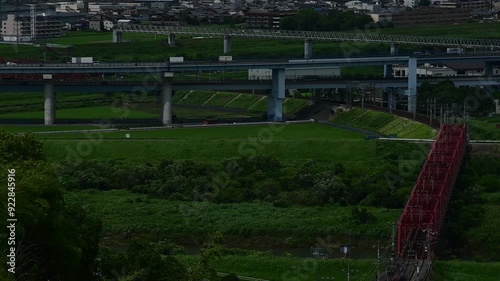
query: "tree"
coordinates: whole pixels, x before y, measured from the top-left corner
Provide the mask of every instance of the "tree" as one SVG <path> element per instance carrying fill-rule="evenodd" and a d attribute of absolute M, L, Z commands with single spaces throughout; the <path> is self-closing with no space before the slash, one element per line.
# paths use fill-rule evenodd
<path fill-rule="evenodd" d="M 151 280 L 164 281 L 181 281 L 186 280 L 186 269 L 178 260 L 171 256 L 162 257 L 159 248 L 150 243 L 135 239 L 133 239 L 130 245 L 125 256 L 125 268 L 132 273 L 127 278 L 127 280 L 134 281 L 147 281 Z"/>
<path fill-rule="evenodd" d="M 319 14 L 312 9 L 302 9 L 304 10 L 300 10 L 297 14 L 298 30 L 316 30 L 317 28 L 318 23 L 319 19 Z"/>
<path fill-rule="evenodd" d="M 4 132 L 0 132 L 0 148 L 2 156 L 0 164 L 0 170 L 15 169 L 15 186 L 12 190 L 0 189 L 0 198 L 6 198 L 8 192 L 15 193 L 16 205 L 14 216 L 17 220 L 16 225 L 16 280 L 24 281 L 53 280 L 89 280 L 92 276 L 92 270 L 97 248 L 100 229 L 100 221 L 92 216 L 89 211 L 77 206 L 69 206 L 64 203 L 63 190 L 52 168 L 48 163 L 44 162 L 41 143 L 30 134 L 17 136 Z M 0 200 L 0 208 L 7 211 L 6 200 Z M 3 182 L 7 182 L 6 173 L 1 173 L 0 178 Z M 1 243 L 0 251 L 4 252 L 8 243 Z M 6 220 L 7 213 L 2 211 L 2 219 Z"/>
<path fill-rule="evenodd" d="M 284 17 L 280 22 L 280 29 L 285 30 L 296 30 L 298 26 L 297 18 L 296 17 L 288 16 L 286 17 Z"/>
<path fill-rule="evenodd" d="M 200 254 L 197 261 L 189 268 L 188 277 L 188 281 L 197 281 L 206 278 L 210 280 L 217 280 L 217 274 L 215 270 L 211 264 L 216 259 L 220 258 L 222 252 L 223 246 L 221 245 L 223 241 L 223 236 L 221 232 L 216 232 L 210 236 L 208 241 L 202 245 Z"/>
<path fill-rule="evenodd" d="M 429 6 L 431 4 L 430 1 L 431 0 L 420 0 L 418 4 L 418 6 Z"/>
<path fill-rule="evenodd" d="M 21 135 L 15 135 L 2 130 L 0 130 L 0 163 L 11 164 L 15 162 L 30 161 L 42 161 L 44 158 L 43 150 L 43 146 L 41 142 L 37 141 L 32 133 Z"/>

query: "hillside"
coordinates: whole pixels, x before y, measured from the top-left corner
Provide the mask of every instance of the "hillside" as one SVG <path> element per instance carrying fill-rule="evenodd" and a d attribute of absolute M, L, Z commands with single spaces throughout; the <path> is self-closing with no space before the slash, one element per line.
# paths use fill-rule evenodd
<path fill-rule="evenodd" d="M 344 111 L 337 114 L 332 118 L 331 122 L 346 125 L 363 129 L 386 136 L 395 135 L 400 138 L 413 138 L 428 139 L 436 137 L 438 132 L 429 126 L 418 122 L 387 113 L 358 108 L 352 108 L 354 109 Z"/>

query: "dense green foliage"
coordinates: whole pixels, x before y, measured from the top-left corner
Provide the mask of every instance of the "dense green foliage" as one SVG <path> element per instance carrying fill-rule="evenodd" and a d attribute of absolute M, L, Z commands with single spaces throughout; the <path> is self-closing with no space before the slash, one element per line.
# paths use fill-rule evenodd
<path fill-rule="evenodd" d="M 305 243 L 316 243 L 317 235 L 344 237 L 349 235 L 362 243 L 367 240 L 390 236 L 391 227 L 390 223 L 396 221 L 400 213 L 401 209 L 392 209 L 365 207 L 367 214 L 374 216 L 365 223 L 359 223 L 360 217 L 355 215 L 353 206 L 344 206 L 332 205 L 305 207 L 295 206 L 285 208 L 276 206 L 272 203 L 262 202 L 214 204 L 209 198 L 202 202 L 173 201 L 135 193 L 125 190 L 112 190 L 106 191 L 86 190 L 78 191 L 66 192 L 65 198 L 68 202 L 72 202 L 93 208 L 98 216 L 103 220 L 103 233 L 114 239 L 123 239 L 127 240 L 135 236 L 144 236 L 153 239 L 172 238 L 175 242 L 191 244 L 209 233 L 220 231 L 232 239 L 233 246 L 242 243 L 248 245 L 273 244 L 293 246 Z M 103 242 L 114 243 L 112 239 L 108 239 Z"/>
<path fill-rule="evenodd" d="M 412 186 L 410 179 L 401 182 L 404 188 L 402 192 L 398 189 L 393 189 L 387 184 L 386 173 L 397 173 L 399 163 L 395 161 L 386 161 L 373 165 L 347 167 L 341 162 L 329 164 L 320 164 L 314 161 L 309 161 L 298 167 L 290 167 L 275 158 L 264 156 L 225 159 L 218 163 L 206 163 L 189 160 L 176 161 L 163 160 L 157 164 L 140 164 L 114 160 L 104 161 L 84 161 L 73 169 L 64 169 L 60 175 L 65 180 L 64 185 L 69 189 L 96 189 L 100 190 L 125 189 L 154 196 L 173 200 L 194 201 L 210 200 L 216 203 L 234 203 L 251 202 L 255 200 L 273 202 L 275 206 L 284 207 L 291 205 L 315 206 L 329 204 L 351 205 L 360 204 L 390 208 L 401 208 L 406 200 L 408 188 Z"/>
<path fill-rule="evenodd" d="M 312 9 L 302 9 L 297 12 L 297 15 L 283 18 L 280 23 L 280 28 L 286 30 L 306 30 L 331 31 L 346 30 L 361 29 L 363 30 L 371 24 L 374 28 L 376 25 L 370 16 L 357 14 L 351 11 L 346 12 L 334 10 L 329 11 L 326 15 L 320 14 Z"/>
<path fill-rule="evenodd" d="M 215 270 L 212 265 L 214 261 L 218 259 L 223 251 L 221 244 L 223 240 L 223 235 L 219 232 L 214 232 L 200 248 L 200 254 L 189 262 L 184 264 L 180 263 L 174 255 L 181 253 L 178 246 L 167 241 L 163 241 L 156 243 L 145 242 L 139 239 L 132 239 L 125 253 L 114 252 L 107 248 L 102 247 L 99 256 L 100 263 L 99 265 L 100 275 L 106 280 L 115 280 L 114 277 L 120 280 L 133 281 L 148 281 L 152 280 L 165 281 L 197 281 L 206 278 L 210 278 L 210 280 L 219 280 Z"/>
<path fill-rule="evenodd" d="M 89 280 L 92 276 L 101 227 L 100 221 L 88 210 L 78 205 L 66 204 L 63 199 L 63 190 L 55 175 L 54 171 L 50 165 L 44 161 L 41 143 L 35 140 L 33 135 L 16 136 L 0 131 L 0 146 L 1 150 L 0 167 L 3 172 L 0 178 L 2 182 L 16 183 L 9 188 L 0 189 L 1 198 L 15 196 L 15 206 L 8 218 L 17 218 L 15 245 L 9 244 L 16 247 L 16 255 L 15 274 L 16 280 Z M 0 205 L 1 210 L 7 210 L 7 200 L 1 200 Z M 1 243 L 0 248 L 2 252 L 6 252 L 7 243 Z M 6 221 L 8 212 L 2 212 L 2 220 Z M 7 182 L 7 173 L 14 175 Z M 6 264 L 4 254 L 1 259 Z M 9 277 L 4 276 L 5 280 Z"/>
<path fill-rule="evenodd" d="M 447 216 L 447 220 L 442 238 L 445 242 L 444 247 L 449 250 L 445 254 L 457 256 L 468 256 L 473 255 L 479 260 L 496 261 L 500 260 L 500 224 L 498 224 L 498 214 L 494 215 L 500 208 L 500 180 L 499 176 L 500 158 L 498 154 L 478 154 L 469 159 L 467 164 L 457 182 L 452 198 Z"/>
<path fill-rule="evenodd" d="M 450 80 L 433 84 L 427 82 L 423 83 L 418 89 L 418 94 L 417 99 L 419 103 L 418 111 L 426 113 L 428 109 L 427 106 L 428 106 L 427 102 L 435 99 L 436 105 L 444 105 L 443 111 L 450 110 L 456 115 L 463 116 L 463 110 L 464 104 L 467 108 L 467 111 L 470 116 L 484 116 L 495 111 L 494 98 L 499 96 L 500 93 L 492 94 L 487 94 L 484 90 L 477 87 L 455 87 L 454 83 Z M 441 107 L 439 106 L 436 110 L 439 115 Z"/>

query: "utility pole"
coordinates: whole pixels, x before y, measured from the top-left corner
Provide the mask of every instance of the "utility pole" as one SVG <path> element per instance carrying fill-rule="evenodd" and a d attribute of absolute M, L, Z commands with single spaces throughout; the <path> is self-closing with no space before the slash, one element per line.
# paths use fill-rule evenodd
<path fill-rule="evenodd" d="M 377 276 L 381 275 L 380 274 L 380 238 L 377 243 Z"/>
<path fill-rule="evenodd" d="M 441 124 L 445 123 L 444 122 L 443 117 L 443 106 L 441 103 L 440 110 L 440 116 Z"/>
<path fill-rule="evenodd" d="M 397 223 L 393 222 L 392 232 L 391 239 L 391 261 L 393 261 L 395 257 L 395 242 L 396 228 L 396 224 Z"/>
<path fill-rule="evenodd" d="M 349 260 L 348 262 L 347 277 L 347 281 L 350 281 L 350 273 Z"/>

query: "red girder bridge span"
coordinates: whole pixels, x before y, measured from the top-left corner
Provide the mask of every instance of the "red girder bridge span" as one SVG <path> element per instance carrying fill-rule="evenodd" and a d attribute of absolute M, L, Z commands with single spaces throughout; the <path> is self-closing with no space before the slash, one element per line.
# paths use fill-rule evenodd
<path fill-rule="evenodd" d="M 397 249 L 397 257 L 393 258 L 386 272 L 378 277 L 379 281 L 393 280 L 400 281 L 424 281 L 429 280 L 432 267 L 434 248 L 440 232 L 454 185 L 458 175 L 468 143 L 467 130 L 467 124 L 441 124 L 440 132 L 425 162 L 400 218 L 398 226 Z"/>

